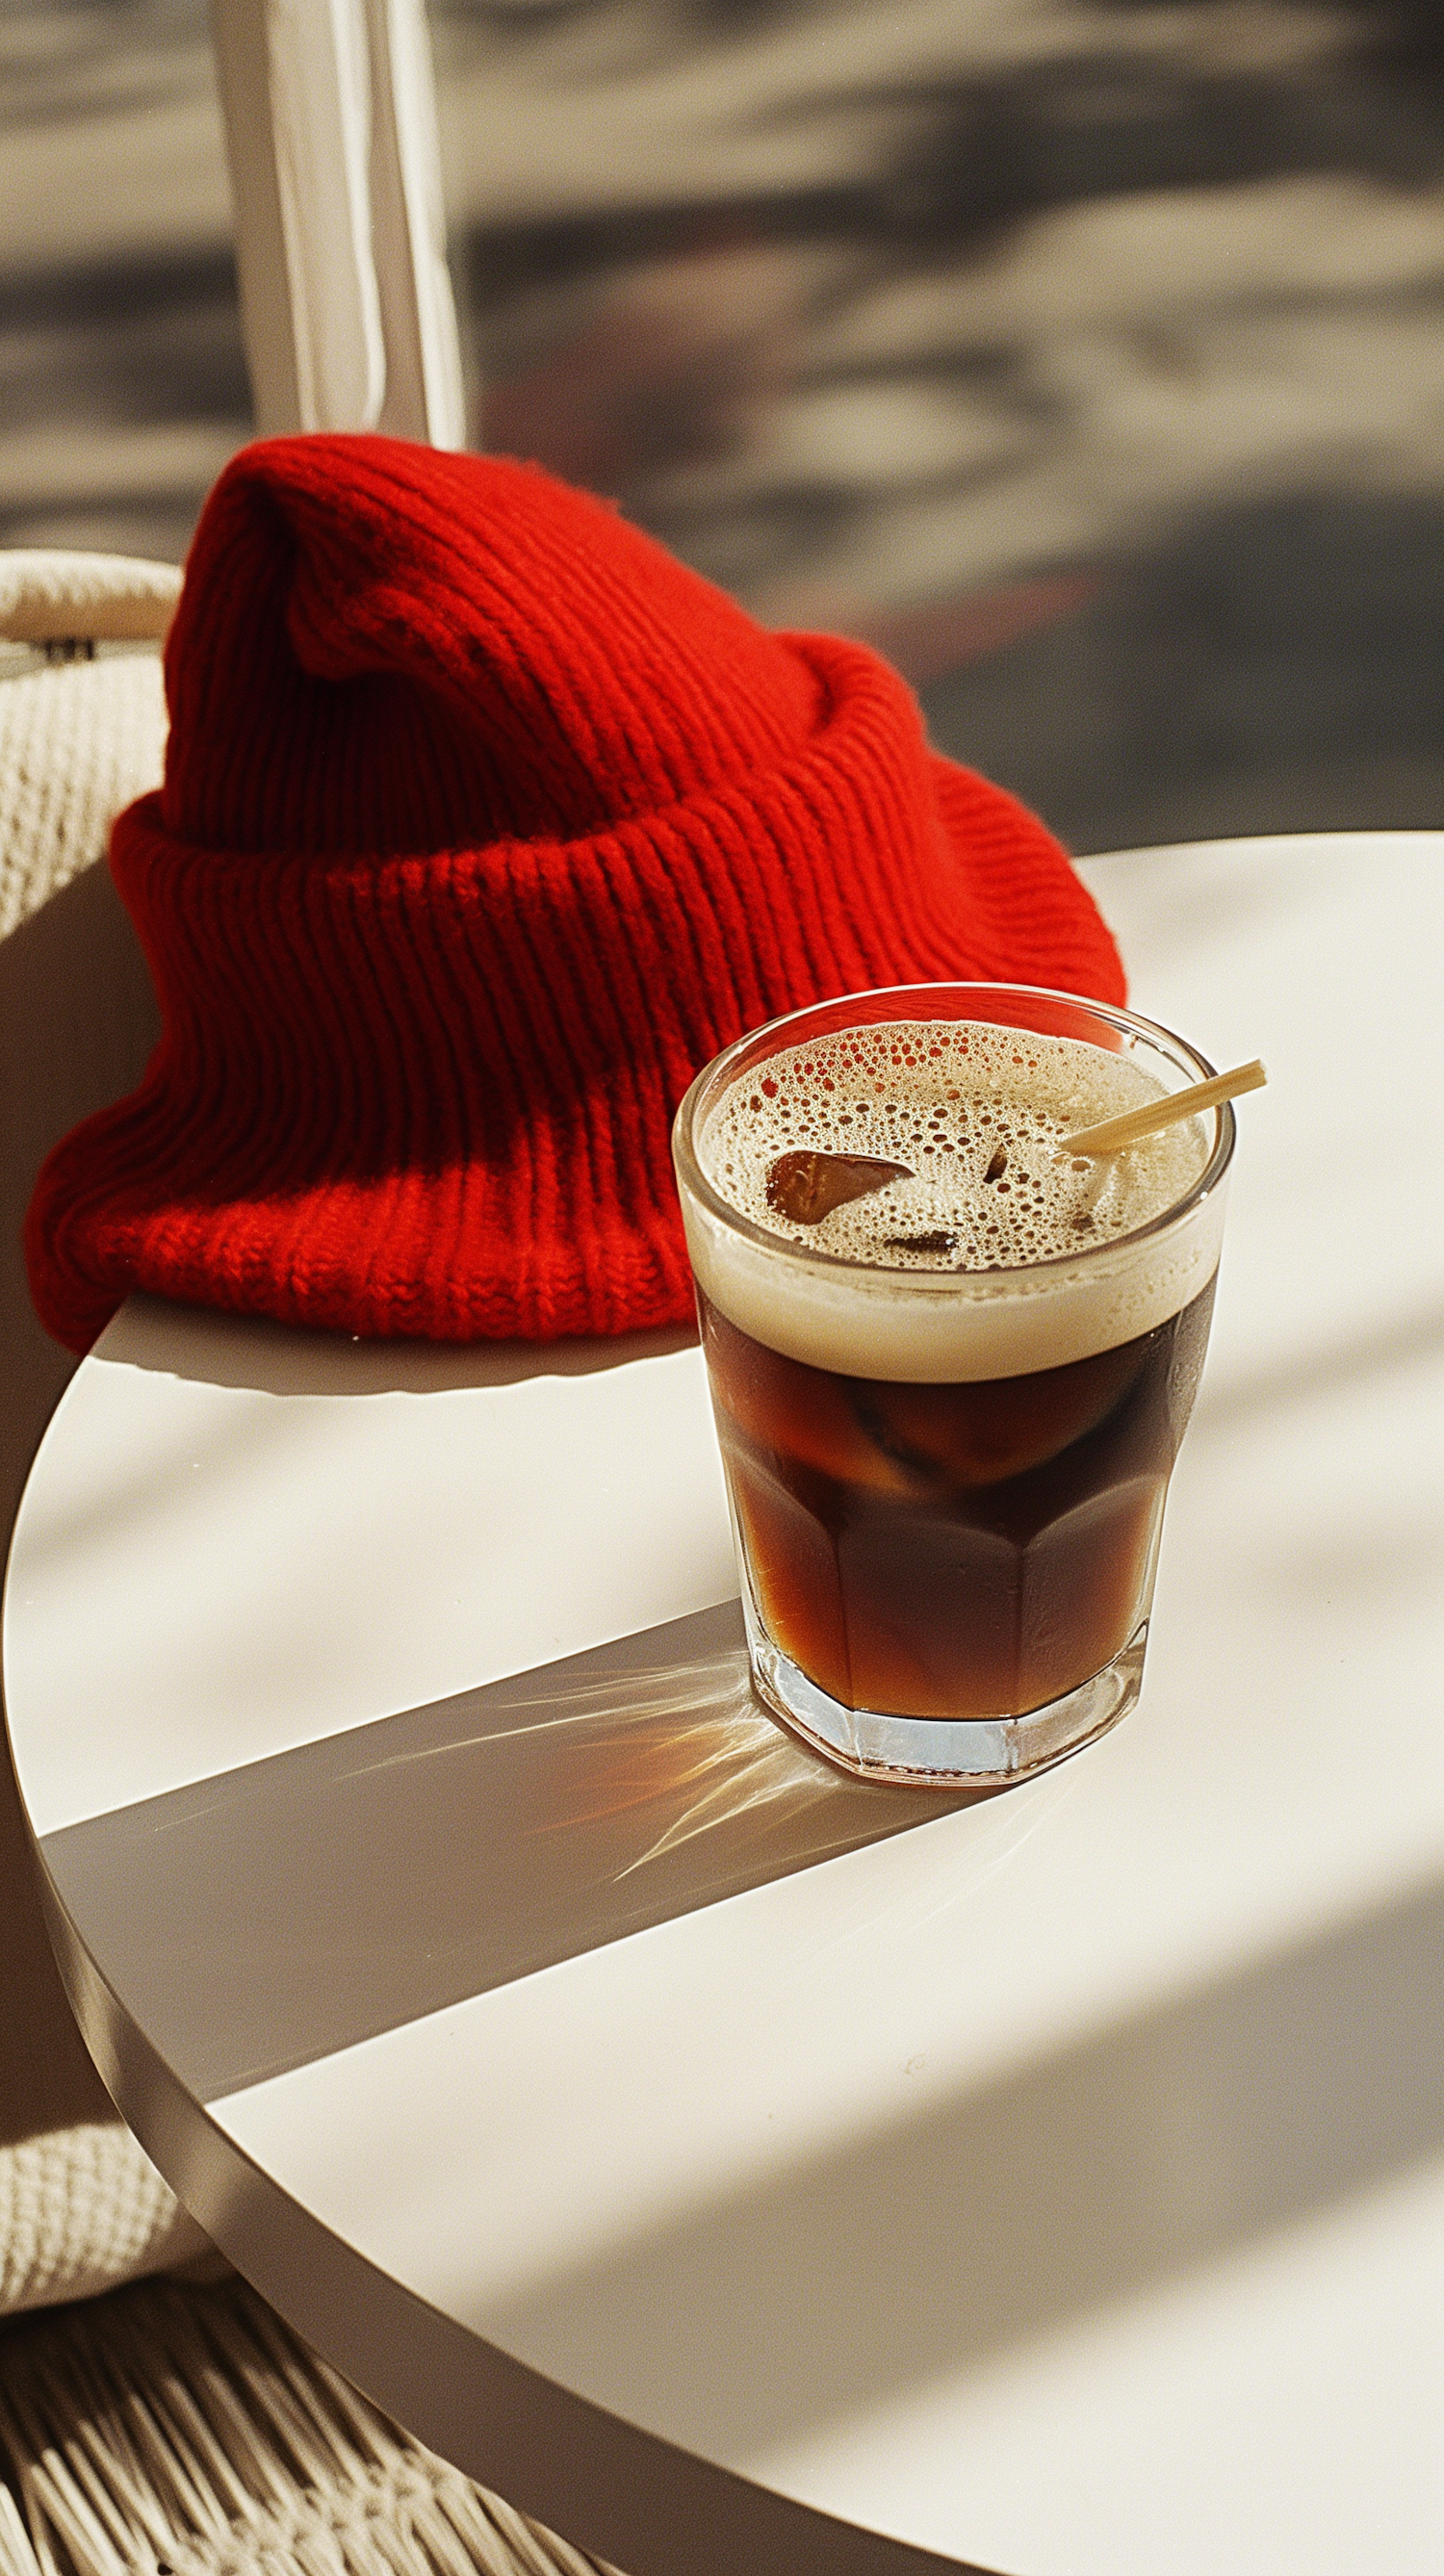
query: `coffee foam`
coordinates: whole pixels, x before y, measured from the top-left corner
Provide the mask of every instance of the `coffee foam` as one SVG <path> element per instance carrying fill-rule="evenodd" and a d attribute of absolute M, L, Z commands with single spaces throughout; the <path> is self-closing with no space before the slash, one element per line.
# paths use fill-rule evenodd
<path fill-rule="evenodd" d="M 1125 1154 L 1095 1159 L 1059 1155 L 1064 1135 L 1162 1096 L 1162 1085 L 1132 1059 L 1074 1041 L 981 1024 L 903 1023 L 839 1033 L 772 1058 L 759 1079 L 734 1086 L 709 1126 L 704 1164 L 719 1195 L 764 1229 L 843 1259 L 903 1268 L 982 1270 L 1054 1260 L 1076 1252 L 1083 1237 L 1102 1241 L 1136 1230 L 1183 1196 L 1207 1159 L 1201 1120 L 1167 1130 Z M 817 1226 L 792 1222 L 768 1203 L 768 1173 L 782 1153 L 805 1148 L 902 1162 L 917 1175 L 837 1208 Z M 953 1242 L 929 1250 L 938 1235 Z"/>
<path fill-rule="evenodd" d="M 1159 1097 L 1165 1086 L 1134 1057 L 1066 1039 L 980 1023 L 898 1022 L 834 1032 L 776 1055 L 727 1090 L 697 1142 L 703 1170 L 721 1199 L 776 1243 L 773 1251 L 686 1209 L 694 1266 L 703 1289 L 747 1332 L 790 1355 L 853 1374 L 920 1381 L 995 1377 L 1055 1365 L 1122 1342 L 1168 1318 L 1205 1286 L 1217 1261 L 1221 1191 L 1176 1225 L 1130 1241 L 1188 1195 L 1206 1165 L 1217 1131 L 1214 1113 L 1179 1123 L 1119 1155 L 1090 1159 L 1059 1150 L 1065 1134 Z M 873 1157 L 906 1165 L 911 1173 L 804 1226 L 768 1203 L 768 1175 L 781 1155 L 807 1150 Z"/>

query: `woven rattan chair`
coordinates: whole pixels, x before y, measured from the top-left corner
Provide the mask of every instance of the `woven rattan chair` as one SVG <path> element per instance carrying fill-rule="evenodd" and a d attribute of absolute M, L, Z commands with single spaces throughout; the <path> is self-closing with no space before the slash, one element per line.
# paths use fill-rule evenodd
<path fill-rule="evenodd" d="M 399 2432 L 314 2356 L 214 2253 L 115 2113 L 78 2038 L 45 1937 L 9 1758 L 0 1759 L 0 2576 L 449 2576 L 586 2576 L 593 2563 L 543 2534 Z M 145 964 L 101 859 L 115 811 L 160 779 L 165 723 L 158 645 L 180 584 L 175 569 L 91 556 L 0 554 L 0 1535 L 6 1542 L 34 1447 L 75 1363 L 43 1334 L 29 1309 L 18 1235 L 42 1155 L 75 1120 L 135 1084 L 157 1031 Z"/>

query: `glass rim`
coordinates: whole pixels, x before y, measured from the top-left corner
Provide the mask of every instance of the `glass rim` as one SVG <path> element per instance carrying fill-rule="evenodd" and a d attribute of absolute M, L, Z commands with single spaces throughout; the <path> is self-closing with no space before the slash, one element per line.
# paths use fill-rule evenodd
<path fill-rule="evenodd" d="M 745 1031 L 698 1071 L 679 1105 L 671 1133 L 678 1176 L 707 1213 L 757 1249 L 817 1269 L 823 1276 L 879 1279 L 927 1296 L 953 1294 L 973 1283 L 989 1283 L 997 1294 L 1014 1283 L 1025 1294 L 1028 1282 L 1096 1266 L 1182 1224 L 1226 1177 L 1237 1136 L 1232 1103 L 1216 1107 L 1218 1126 L 1213 1148 L 1202 1171 L 1182 1195 L 1144 1224 L 1118 1235 L 1028 1264 L 996 1264 L 941 1271 L 856 1259 L 799 1243 L 757 1223 L 724 1199 L 702 1168 L 693 1138 L 704 1092 L 715 1085 L 720 1097 L 735 1062 L 757 1043 L 818 1015 L 858 1004 L 923 995 L 990 993 L 1051 1002 L 1087 1013 L 1127 1035 L 1141 1035 L 1196 1067 L 1193 1079 L 1208 1079 L 1218 1070 L 1193 1044 L 1159 1022 L 1083 994 L 990 979 L 870 987 L 808 1004 Z M 980 1017 L 979 1025 L 1010 1025 Z"/>

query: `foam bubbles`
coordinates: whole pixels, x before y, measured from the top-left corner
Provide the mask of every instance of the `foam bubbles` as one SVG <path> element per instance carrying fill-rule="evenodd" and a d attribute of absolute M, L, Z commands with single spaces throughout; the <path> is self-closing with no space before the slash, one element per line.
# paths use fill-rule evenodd
<path fill-rule="evenodd" d="M 700 1143 L 712 1186 L 741 1214 L 783 1238 L 843 1260 L 901 1270 L 1002 1271 L 1071 1256 L 1140 1229 L 1185 1195 L 1208 1159 L 1207 1122 L 1189 1119 L 1111 1158 L 1068 1157 L 1059 1147 L 1065 1134 L 1156 1098 L 1163 1086 L 1130 1057 L 1067 1039 L 978 1023 L 902 1022 L 837 1032 L 782 1053 L 726 1094 Z M 768 1203 L 767 1174 L 781 1155 L 801 1150 L 880 1158 L 905 1165 L 913 1175 L 838 1207 L 818 1224 L 803 1225 Z"/>

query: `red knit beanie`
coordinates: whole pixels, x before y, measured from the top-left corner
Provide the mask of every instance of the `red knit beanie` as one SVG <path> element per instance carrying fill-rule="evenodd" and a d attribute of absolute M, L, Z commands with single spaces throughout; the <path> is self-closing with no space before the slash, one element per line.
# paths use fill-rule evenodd
<path fill-rule="evenodd" d="M 221 475 L 198 527 L 165 660 L 172 725 L 164 786 L 118 819 L 110 863 L 153 970 L 165 1032 L 138 1091 L 75 1129 L 44 1165 L 26 1227 L 32 1294 L 50 1331 L 83 1350 L 132 1288 L 369 1335 L 547 1338 L 677 1323 L 692 1305 L 667 1143 L 674 1108 L 697 1068 L 746 1028 L 813 1000 L 884 983 L 998 977 L 1123 998 L 1116 948 L 1057 844 L 1013 798 L 928 751 L 911 692 L 873 652 L 836 638 L 772 634 L 609 508 L 530 467 L 373 438 L 323 435 L 255 444 Z"/>

